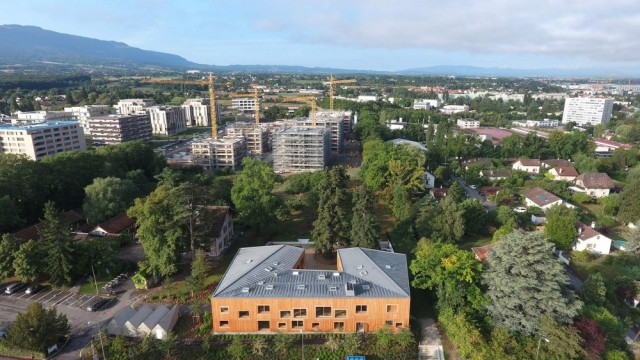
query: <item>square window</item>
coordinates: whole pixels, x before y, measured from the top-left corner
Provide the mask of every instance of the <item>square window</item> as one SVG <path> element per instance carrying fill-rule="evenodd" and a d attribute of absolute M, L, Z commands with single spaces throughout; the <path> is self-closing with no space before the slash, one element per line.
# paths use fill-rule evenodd
<path fill-rule="evenodd" d="M 239 318 L 248 318 L 249 316 L 249 311 L 239 311 Z"/>
<path fill-rule="evenodd" d="M 278 323 L 278 329 L 286 329 L 286 323 L 282 322 Z"/>
<path fill-rule="evenodd" d="M 229 308 L 227 307 L 220 307 L 220 313 L 227 314 L 225 313 L 229 313 Z"/>
<path fill-rule="evenodd" d="M 293 316 L 294 318 L 305 317 L 307 316 L 307 310 L 305 309 L 293 309 Z"/>
<path fill-rule="evenodd" d="M 303 327 L 303 321 L 295 320 L 293 321 L 292 322 L 292 329 L 302 329 Z"/>
<path fill-rule="evenodd" d="M 393 324 L 394 323 L 390 320 L 386 320 L 388 321 L 385 321 L 385 325 L 388 326 L 392 326 Z"/>
<path fill-rule="evenodd" d="M 342 318 L 346 317 L 346 315 L 347 311 L 345 310 L 336 309 L 335 311 L 335 315 L 333 315 L 337 318 Z"/>
<path fill-rule="evenodd" d="M 258 321 L 258 331 L 269 330 L 270 326 L 270 322 L 268 321 Z"/>
<path fill-rule="evenodd" d="M 356 314 L 362 314 L 367 312 L 367 305 L 356 305 Z"/>
<path fill-rule="evenodd" d="M 312 323 L 312 328 L 315 329 L 319 329 L 319 323 Z"/>
<path fill-rule="evenodd" d="M 220 327 L 227 327 L 229 326 L 229 322 L 227 321 L 220 321 L 219 324 Z"/>
<path fill-rule="evenodd" d="M 258 305 L 258 312 L 259 314 L 264 313 L 268 313 L 270 310 L 270 306 L 268 305 Z"/>
<path fill-rule="evenodd" d="M 397 313 L 398 311 L 398 305 L 396 304 L 392 304 L 394 305 L 387 305 L 386 308 L 386 312 L 389 313 Z"/>
<path fill-rule="evenodd" d="M 331 315 L 331 307 L 316 307 L 316 318 L 319 317 L 330 317 Z"/>
<path fill-rule="evenodd" d="M 397 328 L 402 328 L 403 326 L 403 324 L 401 323 L 396 323 L 395 326 Z"/>
<path fill-rule="evenodd" d="M 287 310 L 284 310 L 280 311 L 280 317 L 282 318 L 286 318 L 291 317 L 291 311 Z"/>
<path fill-rule="evenodd" d="M 333 325 L 334 330 L 336 330 L 340 331 L 344 330 L 344 322 L 334 322 Z"/>

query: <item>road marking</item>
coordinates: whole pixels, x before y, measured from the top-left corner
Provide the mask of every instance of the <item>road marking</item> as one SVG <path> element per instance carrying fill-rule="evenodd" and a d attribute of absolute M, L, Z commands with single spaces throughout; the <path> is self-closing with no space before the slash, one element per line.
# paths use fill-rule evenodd
<path fill-rule="evenodd" d="M 61 293 L 55 290 L 53 290 L 48 294 L 52 294 L 52 296 L 41 301 L 45 303 L 53 300 L 56 296 L 60 294 Z"/>
<path fill-rule="evenodd" d="M 33 300 L 35 301 L 38 301 L 45 297 L 53 291 L 54 290 L 48 290 L 50 291 L 45 291 L 44 294 L 36 294 L 36 296 L 39 295 L 43 295 L 37 299 Z"/>
<path fill-rule="evenodd" d="M 78 305 L 78 309 L 79 308 L 83 309 L 85 306 L 86 305 L 94 299 L 95 297 L 91 296 L 93 297 L 90 297 L 89 299 Z"/>
<path fill-rule="evenodd" d="M 72 296 L 74 295 L 71 293 L 65 293 L 67 294 L 60 299 L 53 303 L 55 304 L 52 305 L 57 305 L 62 303 L 63 301 Z"/>

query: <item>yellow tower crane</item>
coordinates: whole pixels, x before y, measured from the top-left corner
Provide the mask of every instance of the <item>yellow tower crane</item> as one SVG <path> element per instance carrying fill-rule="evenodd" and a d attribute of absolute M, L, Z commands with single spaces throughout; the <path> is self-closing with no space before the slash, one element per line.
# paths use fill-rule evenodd
<path fill-rule="evenodd" d="M 334 85 L 341 84 L 354 83 L 357 81 L 354 79 L 350 79 L 338 80 L 334 79 L 333 75 L 331 73 L 329 81 L 329 86 L 330 110 L 334 110 Z"/>
<path fill-rule="evenodd" d="M 229 94 L 231 98 L 236 97 L 248 97 L 252 96 L 254 100 L 255 123 L 258 124 L 260 123 L 260 110 L 259 93 L 259 89 L 255 86 L 253 95 L 249 94 Z"/>
<path fill-rule="evenodd" d="M 298 102 L 305 102 L 311 104 L 311 110 L 309 116 L 310 119 L 312 123 L 312 126 L 316 126 L 316 101 L 315 97 L 309 96 L 305 96 L 307 97 L 285 97 L 283 98 L 283 102 L 293 101 Z"/>
<path fill-rule="evenodd" d="M 216 122 L 217 114 L 216 103 L 214 87 L 214 78 L 212 73 L 210 71 L 209 75 L 208 80 L 203 79 L 201 80 L 193 80 L 171 79 L 158 79 L 150 78 L 144 79 L 140 82 L 146 83 L 167 84 L 176 84 L 191 85 L 208 86 L 208 90 L 210 102 L 210 112 L 212 128 L 212 138 L 217 141 L 217 120 Z M 231 85 L 228 82 L 227 85 Z"/>

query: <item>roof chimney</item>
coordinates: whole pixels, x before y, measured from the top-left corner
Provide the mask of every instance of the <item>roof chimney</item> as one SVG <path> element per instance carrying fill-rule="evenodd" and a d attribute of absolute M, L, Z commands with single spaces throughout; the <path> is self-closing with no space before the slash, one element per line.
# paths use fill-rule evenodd
<path fill-rule="evenodd" d="M 591 226 L 591 228 L 595 229 L 596 225 L 595 221 L 592 221 Z"/>

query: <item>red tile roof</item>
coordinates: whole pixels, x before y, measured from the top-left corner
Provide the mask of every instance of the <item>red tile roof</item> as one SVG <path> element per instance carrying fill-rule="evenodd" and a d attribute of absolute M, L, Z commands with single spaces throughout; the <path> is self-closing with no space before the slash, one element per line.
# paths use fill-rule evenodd
<path fill-rule="evenodd" d="M 564 166 L 560 165 L 561 166 L 556 166 L 554 169 L 558 176 L 571 176 L 575 177 L 580 176 L 578 172 L 573 166 L 569 165 Z"/>
<path fill-rule="evenodd" d="M 448 194 L 449 188 L 432 188 L 430 192 L 431 192 L 431 194 L 435 199 L 439 200 L 443 198 Z"/>
<path fill-rule="evenodd" d="M 615 187 L 612 179 L 605 173 L 587 173 L 579 175 L 576 179 L 576 182 L 581 181 L 584 187 L 588 189 L 611 189 Z"/>
<path fill-rule="evenodd" d="M 15 237 L 19 239 L 26 240 L 32 239 L 35 240 L 39 238 L 39 231 L 38 229 L 42 227 L 44 223 L 40 222 L 21 230 L 14 233 Z M 69 225 L 75 224 L 85 220 L 83 216 L 72 210 L 60 213 L 59 219 L 62 224 Z"/>
<path fill-rule="evenodd" d="M 569 160 L 561 159 L 550 159 L 546 160 L 543 160 L 542 163 L 543 163 L 550 167 L 567 166 L 571 166 L 571 162 Z"/>
<path fill-rule="evenodd" d="M 539 167 L 541 163 L 540 160 L 536 159 L 519 159 L 518 161 L 520 162 L 522 166 L 531 167 Z"/>
<path fill-rule="evenodd" d="M 582 241 L 590 239 L 598 235 L 602 235 L 597 231 L 589 226 L 579 221 L 578 220 L 575 224 L 579 235 L 578 239 Z"/>
<path fill-rule="evenodd" d="M 480 188 L 480 191 L 484 193 L 487 196 L 492 196 L 497 194 L 501 189 L 500 187 L 499 187 L 484 186 Z"/>
<path fill-rule="evenodd" d="M 491 243 L 484 246 L 478 247 L 472 247 L 471 249 L 474 253 L 477 260 L 482 261 L 482 262 L 487 261 L 490 253 L 490 250 L 498 243 Z"/>
<path fill-rule="evenodd" d="M 119 234 L 125 230 L 129 228 L 135 224 L 136 220 L 130 217 L 125 213 L 116 216 L 98 225 L 98 227 L 105 231 L 109 234 Z"/>

